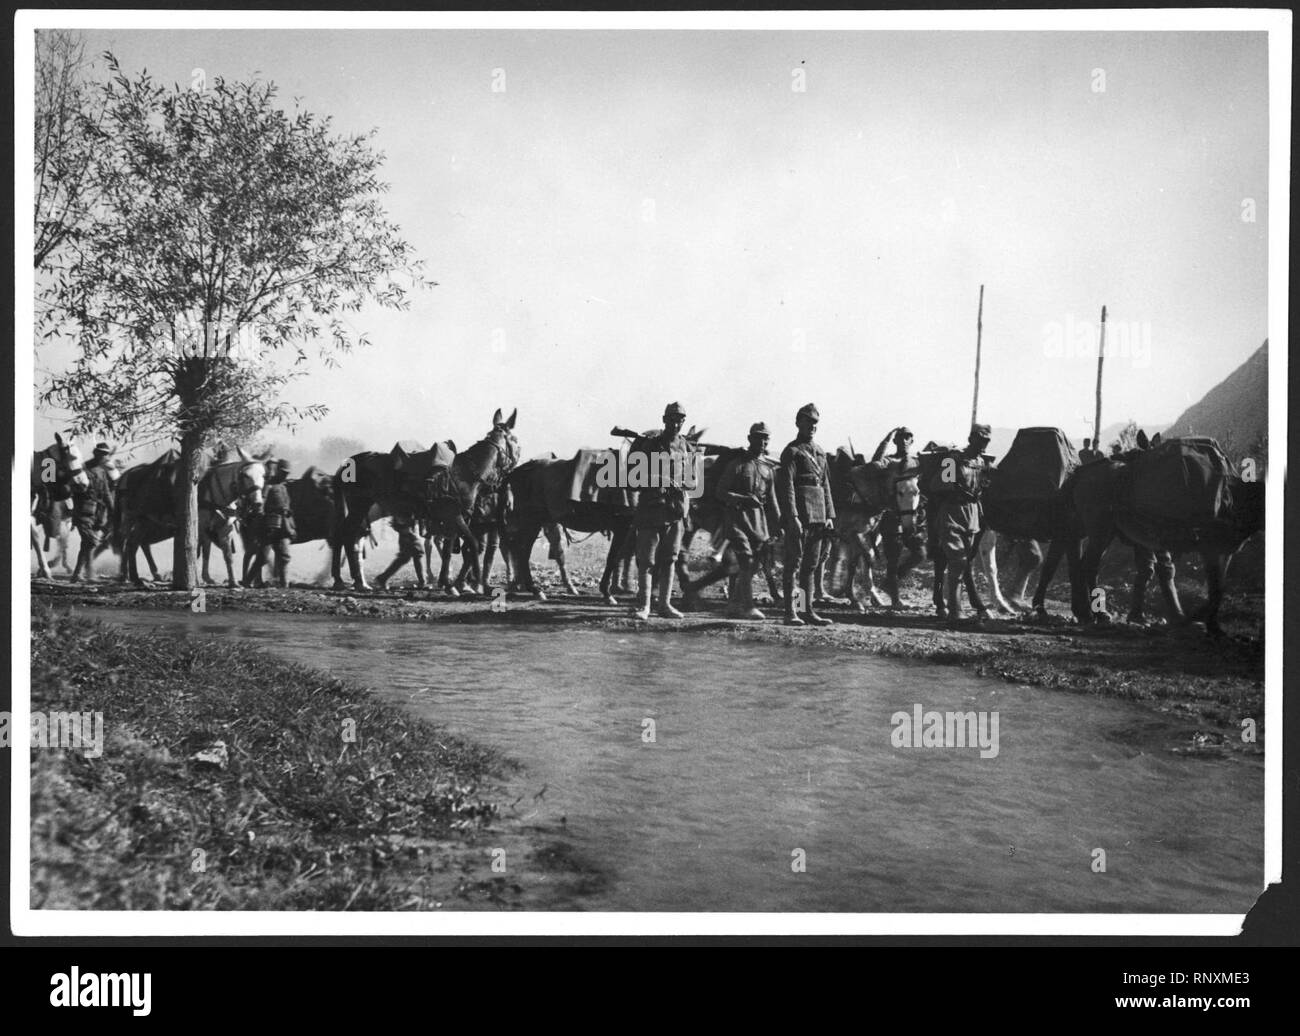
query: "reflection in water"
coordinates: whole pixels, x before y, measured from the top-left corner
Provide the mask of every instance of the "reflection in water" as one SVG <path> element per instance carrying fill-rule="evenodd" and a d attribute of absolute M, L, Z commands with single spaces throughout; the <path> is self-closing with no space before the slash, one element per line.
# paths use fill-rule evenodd
<path fill-rule="evenodd" d="M 696 636 L 457 626 L 423 627 L 305 616 L 191 616 L 114 612 L 112 621 L 263 641 L 279 655 L 360 684 L 468 737 L 497 745 L 528 767 L 517 792 L 531 797 L 545 785 L 534 822 L 554 824 L 564 815 L 569 839 L 612 878 L 583 908 L 612 910 L 1059 911 L 1244 912 L 1263 884 L 1263 766 L 1260 757 L 1188 757 L 1166 751 L 1189 734 L 1174 721 L 1136 706 L 976 679 L 956 668 L 911 664 L 831 649 L 787 648 Z M 891 743 L 892 715 L 925 710 L 999 712 L 997 757 L 981 758 L 978 748 L 898 748 Z M 1104 874 L 1091 869 L 1098 848 L 1107 854 Z"/>

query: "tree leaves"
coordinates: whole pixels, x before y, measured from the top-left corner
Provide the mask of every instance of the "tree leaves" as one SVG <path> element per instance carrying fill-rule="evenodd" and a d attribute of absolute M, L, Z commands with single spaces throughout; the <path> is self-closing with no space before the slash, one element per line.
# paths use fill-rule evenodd
<path fill-rule="evenodd" d="M 216 77 L 204 91 L 162 87 L 145 72 L 129 78 L 111 54 L 104 55 L 111 77 L 97 87 L 95 102 L 103 115 L 86 134 L 96 140 L 86 172 L 96 191 L 95 218 L 77 238 L 75 259 L 59 267 L 44 293 L 49 322 L 71 334 L 80 349 L 73 366 L 44 385 L 42 400 L 74 411 L 78 430 L 174 436 L 197 431 L 206 441 L 250 435 L 269 424 L 286 426 L 320 415 L 322 407 L 293 408 L 277 401 L 280 388 L 301 373 L 312 344 L 329 363 L 364 340 L 343 317 L 370 300 L 394 309 L 408 308 L 410 288 L 433 286 L 379 201 L 388 186 L 377 179 L 383 156 L 370 148 L 371 135 L 333 136 L 329 119 L 277 107 L 275 85 L 258 80 L 238 84 Z"/>

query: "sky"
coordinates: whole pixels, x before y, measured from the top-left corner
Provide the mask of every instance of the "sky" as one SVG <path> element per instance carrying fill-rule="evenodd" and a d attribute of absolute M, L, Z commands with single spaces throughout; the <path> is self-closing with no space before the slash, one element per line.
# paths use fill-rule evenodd
<path fill-rule="evenodd" d="M 980 420 L 1008 428 L 1056 424 L 1077 439 L 1090 434 L 1094 397 L 1096 324 L 1103 303 L 1109 317 L 1103 425 L 1130 417 L 1154 427 L 1169 422 L 1242 363 L 1267 337 L 1267 37 L 1262 33 L 531 31 L 89 31 L 88 52 L 112 51 L 126 70 L 187 86 L 196 69 L 232 80 L 264 78 L 345 133 L 377 131 L 373 146 L 385 153 L 386 207 L 440 285 L 418 295 L 405 313 L 369 307 L 349 320 L 374 343 L 331 370 L 314 361 L 285 397 L 330 408 L 324 420 L 265 437 L 306 446 L 339 435 L 385 450 L 399 439 L 454 439 L 462 448 L 487 432 L 494 409 L 516 409 L 522 454 L 610 445 L 611 426 L 655 427 L 666 402 L 679 401 L 712 442 L 742 443 L 752 421 L 768 422 L 776 449 L 793 436 L 795 410 L 812 400 L 822 413 L 820 441 L 870 447 L 895 425 L 909 424 L 919 439 L 963 439 L 970 419 L 978 295 L 984 284 Z M 58 345 L 38 349 L 37 370 L 67 362 Z M 61 426 L 59 415 L 37 414 L 37 443 Z"/>

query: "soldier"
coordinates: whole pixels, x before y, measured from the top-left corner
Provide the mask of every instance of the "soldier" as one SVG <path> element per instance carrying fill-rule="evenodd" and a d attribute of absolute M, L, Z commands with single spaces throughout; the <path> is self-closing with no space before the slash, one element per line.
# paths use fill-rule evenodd
<path fill-rule="evenodd" d="M 634 617 L 649 619 L 652 580 L 658 583 L 657 612 L 661 617 L 679 619 L 684 615 L 670 604 L 674 574 L 673 563 L 680 548 L 690 507 L 684 477 L 665 479 L 664 475 L 685 476 L 692 459 L 690 446 L 681 434 L 686 415 L 684 408 L 675 401 L 666 407 L 663 417 L 664 429 L 658 435 L 638 437 L 629 449 L 627 471 L 633 472 L 633 456 L 640 453 L 646 457 L 646 469 L 653 477 L 655 484 L 638 490 L 632 525 L 635 531 L 638 580 L 638 599 Z"/>
<path fill-rule="evenodd" d="M 94 582 L 93 557 L 104 542 L 113 508 L 113 478 L 107 462 L 113 451 L 104 441 L 95 445 L 92 459 L 82 468 L 90 481 L 84 488 L 73 487 L 73 525 L 80 537 L 80 546 L 71 581 L 79 583 L 84 566 L 86 582 Z"/>
<path fill-rule="evenodd" d="M 715 493 L 725 510 L 721 532 L 734 559 L 731 565 L 720 565 L 713 573 L 691 584 L 687 592 L 688 598 L 695 596 L 701 589 L 729 575 L 736 575 L 736 595 L 727 608 L 727 615 L 736 618 L 762 620 L 766 616 L 753 604 L 752 583 L 756 559 L 770 538 L 770 526 L 779 520 L 779 504 L 776 493 L 774 470 L 766 458 L 771 431 L 760 421 L 749 428 L 748 451 L 728 462 L 719 479 Z"/>
<path fill-rule="evenodd" d="M 809 403 L 796 412 L 798 435 L 782 452 L 777 479 L 785 546 L 784 586 L 785 600 L 785 624 L 802 626 L 804 622 L 796 613 L 794 599 L 794 580 L 797 567 L 807 621 L 816 625 L 828 625 L 832 622 L 814 612 L 813 605 L 813 572 L 824 561 L 830 546 L 830 536 L 835 516 L 829 481 L 829 464 L 824 450 L 812 440 L 820 418 L 815 404 Z"/>
<path fill-rule="evenodd" d="M 1091 448 L 1091 439 L 1086 437 L 1083 441 L 1083 445 L 1079 452 L 1080 463 L 1087 463 L 1099 457 L 1099 453 Z"/>
<path fill-rule="evenodd" d="M 280 459 L 268 466 L 267 477 L 268 482 L 262 516 L 262 534 L 259 555 L 250 578 L 254 581 L 259 577 L 262 567 L 270 564 L 273 555 L 273 585 L 279 588 L 287 588 L 287 568 L 290 558 L 289 547 L 295 533 L 290 497 L 286 483 L 290 470 L 290 465 L 286 460 Z"/>
<path fill-rule="evenodd" d="M 880 443 L 872 459 L 873 462 L 883 467 L 896 463 L 904 467 L 910 466 L 914 438 L 913 434 L 907 427 L 903 426 L 891 431 Z M 893 454 L 886 455 L 886 451 L 891 441 L 895 447 Z"/>
<path fill-rule="evenodd" d="M 983 455 L 991 439 L 991 428 L 986 424 L 973 424 L 964 450 L 952 450 L 943 458 L 928 488 L 937 502 L 934 526 L 937 551 L 942 551 L 947 563 L 944 576 L 944 595 L 950 624 L 956 624 L 961 619 L 960 584 L 975 551 L 982 526 L 981 492 L 988 465 Z"/>

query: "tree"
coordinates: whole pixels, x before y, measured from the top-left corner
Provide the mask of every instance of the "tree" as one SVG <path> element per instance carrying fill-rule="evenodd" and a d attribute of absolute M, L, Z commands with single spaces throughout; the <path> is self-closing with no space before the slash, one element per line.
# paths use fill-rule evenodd
<path fill-rule="evenodd" d="M 34 152 L 35 221 L 34 264 L 38 270 L 51 261 L 63 244 L 82 232 L 95 201 L 94 186 L 88 174 L 91 156 L 90 139 L 102 116 L 95 91 L 87 80 L 89 65 L 84 56 L 84 43 L 80 35 L 68 30 L 38 30 L 35 35 Z"/>
<path fill-rule="evenodd" d="M 235 85 L 219 78 L 189 89 L 161 87 L 144 72 L 132 80 L 107 53 L 110 79 L 99 86 L 104 113 L 88 170 L 100 197 L 94 221 L 75 243 L 75 259 L 46 292 L 78 350 L 68 371 L 50 376 L 41 398 L 76 414 L 76 430 L 99 428 L 111 434 L 175 438 L 180 444 L 173 585 L 180 590 L 193 587 L 197 538 L 197 484 L 204 471 L 204 451 L 217 440 L 244 441 L 269 424 L 287 428 L 325 413 L 320 405 L 298 409 L 278 400 L 280 388 L 302 373 L 313 344 L 328 367 L 365 340 L 344 319 L 368 301 L 400 310 L 409 305 L 404 285 L 433 286 L 379 202 L 387 186 L 376 178 L 384 157 L 369 146 L 372 135 L 333 136 L 329 119 L 277 107 L 275 85 L 258 80 Z M 275 361 L 291 354 L 287 369 Z"/>

